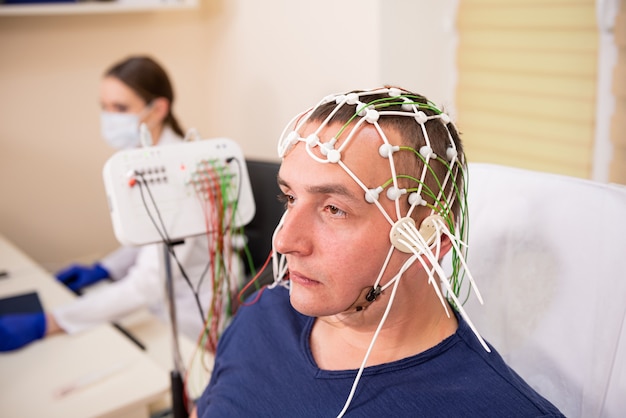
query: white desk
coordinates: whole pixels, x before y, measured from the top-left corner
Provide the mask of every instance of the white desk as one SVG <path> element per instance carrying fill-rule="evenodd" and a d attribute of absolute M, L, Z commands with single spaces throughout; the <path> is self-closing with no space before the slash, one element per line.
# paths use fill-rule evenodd
<path fill-rule="evenodd" d="M 33 343 L 19 350 L 0 354 L 0 416 L 13 417 L 81 417 L 126 417 L 131 418 L 148 417 L 151 410 L 168 406 L 170 400 L 171 340 L 168 327 L 153 318 L 147 319 L 131 321 L 131 330 L 149 349 L 144 352 L 109 324 L 75 335 L 56 335 Z M 45 309 L 50 309 L 72 300 L 75 296 L 32 260 L 0 235 L 0 270 L 6 270 L 10 276 L 0 279 L 0 297 L 6 297 L 36 290 Z M 59 388 L 92 374 L 103 372 L 111 369 L 118 370 L 107 377 L 61 397 L 54 395 Z M 193 343 L 184 339 L 180 341 L 182 358 L 187 361 L 193 350 Z"/>

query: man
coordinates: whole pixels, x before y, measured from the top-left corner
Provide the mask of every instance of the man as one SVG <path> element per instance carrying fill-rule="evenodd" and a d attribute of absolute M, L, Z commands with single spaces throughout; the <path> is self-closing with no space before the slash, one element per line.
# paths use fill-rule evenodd
<path fill-rule="evenodd" d="M 212 377 L 193 414 L 201 417 L 218 416 L 459 416 L 562 416 L 559 410 L 529 387 L 476 332 L 457 297 L 462 288 L 463 242 L 466 218 L 464 189 L 465 160 L 459 136 L 447 116 L 421 96 L 396 88 L 328 96 L 313 109 L 299 115 L 278 144 L 282 162 L 278 178 L 287 209 L 274 237 L 274 251 L 284 256 L 274 264 L 276 282 L 241 309 L 220 341 Z M 450 251 L 454 253 L 451 279 L 446 278 L 439 261 Z"/>

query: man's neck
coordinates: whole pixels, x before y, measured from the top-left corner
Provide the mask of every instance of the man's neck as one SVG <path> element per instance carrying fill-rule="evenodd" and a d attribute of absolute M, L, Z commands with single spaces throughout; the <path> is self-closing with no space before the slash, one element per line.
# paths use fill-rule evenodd
<path fill-rule="evenodd" d="M 449 306 L 449 318 L 439 300 L 429 288 L 432 293 L 416 300 L 405 298 L 396 298 L 383 327 L 378 336 L 366 366 L 376 365 L 398 360 L 420 353 L 435 346 L 455 332 L 458 326 L 457 319 Z M 344 313 L 330 317 L 317 318 L 312 330 L 310 342 L 312 354 L 320 369 L 335 370 L 356 369 L 360 367 L 382 318 L 388 302 L 388 295 L 378 299 L 364 311 L 351 313 Z"/>

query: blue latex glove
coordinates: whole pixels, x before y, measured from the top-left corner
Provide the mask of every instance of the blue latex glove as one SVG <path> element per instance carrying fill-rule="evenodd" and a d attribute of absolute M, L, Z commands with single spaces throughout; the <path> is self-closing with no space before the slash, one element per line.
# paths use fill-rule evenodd
<path fill-rule="evenodd" d="M 41 312 L 37 313 L 26 313 L 6 314 L 0 316 L 0 351 L 11 351 L 22 347 L 36 340 L 43 338 L 46 328 L 46 322 L 44 313 Z"/>
<path fill-rule="evenodd" d="M 91 266 L 86 266 L 75 264 L 57 273 L 56 278 L 75 292 L 87 286 L 109 277 L 109 272 L 98 263 Z"/>

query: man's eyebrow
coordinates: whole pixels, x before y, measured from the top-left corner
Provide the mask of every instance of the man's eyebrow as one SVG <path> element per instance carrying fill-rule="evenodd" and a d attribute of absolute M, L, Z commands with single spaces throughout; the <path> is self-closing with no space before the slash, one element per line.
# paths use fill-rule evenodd
<path fill-rule="evenodd" d="M 315 194 L 337 195 L 345 197 L 352 200 L 360 200 L 351 190 L 342 184 L 336 183 L 328 183 L 330 184 L 313 185 L 309 185 L 305 187 L 306 191 Z M 279 176 L 277 176 L 278 185 L 289 188 L 288 182 L 283 179 Z"/>

